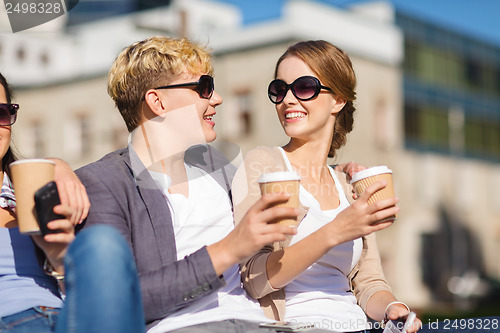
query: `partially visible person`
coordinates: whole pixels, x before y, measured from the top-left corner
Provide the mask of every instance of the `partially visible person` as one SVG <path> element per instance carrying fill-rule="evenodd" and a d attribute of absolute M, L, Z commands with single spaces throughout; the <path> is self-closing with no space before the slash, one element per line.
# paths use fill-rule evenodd
<path fill-rule="evenodd" d="M 276 320 L 314 324 L 318 327 L 338 331 L 361 331 L 369 329 L 367 316 L 377 321 L 407 318 L 410 308 L 395 298 L 383 275 L 374 233 L 390 226 L 394 221 L 379 222 L 398 213 L 397 198 L 381 200 L 371 206 L 366 202 L 372 194 L 386 186 L 385 182 L 378 182 L 369 187 L 354 203 L 351 199 L 352 188 L 346 180 L 345 174 L 337 172 L 327 164 L 327 157 L 335 157 L 336 151 L 346 143 L 346 135 L 353 129 L 353 121 L 356 78 L 349 58 L 346 53 L 326 41 L 305 41 L 290 46 L 277 62 L 274 80 L 269 85 L 269 98 L 275 105 L 279 120 L 290 141 L 283 147 L 258 147 L 247 154 L 243 165 L 236 174 L 232 189 L 235 207 L 235 221 L 239 222 L 249 206 L 261 198 L 257 180 L 263 173 L 278 171 L 295 171 L 301 176 L 299 198 L 303 213 L 299 217 L 298 233 L 287 242 L 270 244 L 245 263 L 242 272 L 244 286 L 251 296 L 259 299 L 268 316 Z M 412 326 L 407 332 L 417 332 L 420 322 L 417 318 L 417 325 Z"/>
<path fill-rule="evenodd" d="M 10 145 L 12 126 L 16 120 L 19 105 L 12 103 L 12 92 L 5 78 L 0 73 L 0 176 L 3 181 L 0 196 L 0 333 L 47 332 L 56 332 L 143 332 L 142 309 L 138 284 L 134 266 L 129 248 L 117 231 L 105 226 L 93 228 L 81 233 L 75 240 L 74 227 L 86 217 L 90 204 L 84 187 L 69 166 L 62 160 L 52 159 L 55 163 L 55 179 L 62 203 L 54 208 L 55 213 L 63 215 L 65 219 L 48 222 L 48 228 L 62 231 L 44 236 L 29 236 L 19 233 L 16 217 L 16 201 L 10 178 L 9 164 L 17 159 Z M 65 305 L 63 299 L 65 288 L 67 296 Z"/>
<path fill-rule="evenodd" d="M 214 117 L 216 107 L 222 103 L 222 97 L 215 92 L 209 51 L 185 39 L 154 36 L 126 47 L 114 61 L 108 75 L 108 91 L 124 120 L 130 133 L 128 147 L 111 153 L 100 160 L 75 171 L 86 187 L 91 203 L 91 208 L 84 227 L 102 223 L 115 226 L 126 239 L 133 251 L 138 270 L 149 333 L 177 330 L 188 332 L 242 332 L 258 330 L 260 321 L 268 321 L 257 302 L 249 298 L 241 286 L 238 264 L 269 242 L 284 240 L 286 235 L 296 233 L 293 228 L 269 224 L 273 219 L 298 214 L 295 210 L 268 206 L 287 199 L 286 195 L 268 196 L 257 201 L 235 229 L 229 190 L 231 176 L 226 168 L 215 166 L 214 151 L 208 144 L 216 138 Z"/>

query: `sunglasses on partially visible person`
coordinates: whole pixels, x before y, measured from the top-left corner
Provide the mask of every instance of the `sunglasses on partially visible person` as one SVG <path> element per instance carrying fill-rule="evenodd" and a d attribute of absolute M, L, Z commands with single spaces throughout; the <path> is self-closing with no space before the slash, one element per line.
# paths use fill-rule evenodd
<path fill-rule="evenodd" d="M 0 126 L 9 126 L 15 123 L 17 118 L 17 112 L 19 108 L 19 104 L 1 103 L 0 104 Z"/>
<path fill-rule="evenodd" d="M 194 82 L 185 83 L 170 85 L 162 86 L 153 89 L 163 89 L 180 88 L 194 86 L 195 91 L 197 91 L 200 97 L 206 99 L 211 99 L 214 89 L 214 81 L 212 77 L 208 75 L 202 75 L 198 81 Z"/>
<path fill-rule="evenodd" d="M 307 101 L 317 97 L 322 89 L 332 91 L 331 89 L 325 86 L 321 85 L 320 81 L 316 77 L 310 76 L 303 76 L 296 79 L 293 83 L 289 84 L 282 80 L 276 79 L 271 82 L 268 87 L 268 96 L 272 103 L 277 104 L 281 103 L 284 99 L 288 91 L 291 90 L 293 94 L 298 100 L 303 101 Z"/>

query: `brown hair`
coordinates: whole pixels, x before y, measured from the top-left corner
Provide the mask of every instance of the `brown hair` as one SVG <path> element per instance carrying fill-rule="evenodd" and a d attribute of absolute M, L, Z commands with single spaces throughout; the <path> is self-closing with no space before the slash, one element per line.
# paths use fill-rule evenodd
<path fill-rule="evenodd" d="M 17 158 L 12 148 L 9 143 L 9 147 L 6 153 L 3 157 L 1 161 L 1 166 L 3 171 L 6 172 L 9 177 L 11 177 L 10 171 L 9 164 L 16 160 Z M 0 72 L 0 84 L 3 88 L 5 92 L 7 103 L 11 103 L 12 101 L 13 94 L 12 90 L 10 86 L 3 75 Z"/>
<path fill-rule="evenodd" d="M 331 89 L 335 95 L 346 101 L 346 103 L 342 110 L 338 113 L 335 125 L 328 157 L 334 157 L 336 151 L 346 143 L 346 137 L 348 133 L 352 131 L 353 127 L 355 109 L 353 102 L 356 98 L 355 85 L 356 87 L 356 78 L 350 58 L 344 51 L 328 42 L 321 40 L 299 42 L 290 46 L 277 62 L 274 76 L 276 77 L 279 65 L 285 58 L 293 56 L 299 58 L 306 63 L 317 76 L 323 84 Z"/>
<path fill-rule="evenodd" d="M 168 84 L 178 75 L 186 71 L 192 74 L 212 74 L 213 70 L 210 60 L 209 50 L 195 44 L 184 38 L 178 39 L 161 36 L 154 36 L 147 39 L 134 43 L 123 50 L 114 61 L 108 75 L 108 92 L 122 116 L 130 133 L 138 126 L 141 117 L 140 106 L 146 92 L 150 89 Z"/>

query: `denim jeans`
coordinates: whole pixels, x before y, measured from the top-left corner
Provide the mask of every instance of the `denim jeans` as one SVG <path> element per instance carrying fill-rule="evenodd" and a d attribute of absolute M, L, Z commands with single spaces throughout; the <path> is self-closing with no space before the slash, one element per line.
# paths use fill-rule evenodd
<path fill-rule="evenodd" d="M 6 317 L 0 318 L 0 333 L 8 332 L 9 333 L 52 333 L 54 330 L 60 310 L 56 308 L 39 307 L 35 307 Z"/>
<path fill-rule="evenodd" d="M 92 226 L 80 232 L 69 248 L 65 258 L 66 284 L 66 295 L 65 304 L 61 312 L 56 328 L 56 333 L 85 333 L 104 332 L 137 333 L 144 332 L 145 328 L 142 302 L 137 272 L 131 251 L 125 240 L 113 227 L 105 225 Z"/>
<path fill-rule="evenodd" d="M 142 302 L 136 268 L 130 248 L 121 235 L 112 226 L 101 225 L 90 227 L 80 232 L 69 248 L 65 258 L 66 298 L 62 309 L 57 309 L 42 307 L 35 307 L 7 317 L 0 318 L 0 333 L 94 333 L 98 332 L 135 333 L 145 332 L 145 328 Z"/>

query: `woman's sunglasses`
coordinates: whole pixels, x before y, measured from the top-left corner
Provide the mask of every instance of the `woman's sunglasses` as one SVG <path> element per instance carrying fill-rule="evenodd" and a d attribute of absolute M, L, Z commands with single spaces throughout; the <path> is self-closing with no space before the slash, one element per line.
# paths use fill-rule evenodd
<path fill-rule="evenodd" d="M 19 104 L 14 104 L 0 103 L 0 126 L 9 126 L 15 123 L 15 122 L 17 118 L 17 112 L 19 108 Z"/>
<path fill-rule="evenodd" d="M 278 79 L 273 80 L 269 85 L 268 90 L 268 96 L 272 103 L 277 104 L 281 103 L 285 97 L 289 89 L 290 89 L 295 97 L 299 100 L 303 101 L 307 101 L 312 99 L 316 97 L 320 93 L 321 89 L 325 89 L 331 91 L 331 89 L 325 86 L 321 85 L 320 81 L 316 77 L 308 76 L 303 76 L 296 79 L 293 83 L 289 84 L 282 80 Z"/>
<path fill-rule="evenodd" d="M 162 86 L 153 89 L 163 89 L 178 88 L 194 86 L 200 97 L 206 99 L 211 99 L 214 89 L 214 81 L 212 77 L 208 75 L 202 75 L 198 81 L 194 82 L 178 84 Z"/>

